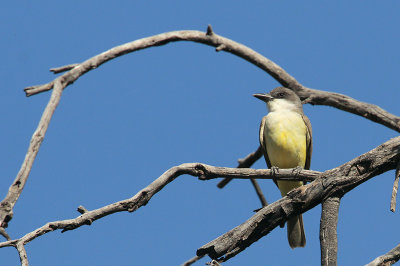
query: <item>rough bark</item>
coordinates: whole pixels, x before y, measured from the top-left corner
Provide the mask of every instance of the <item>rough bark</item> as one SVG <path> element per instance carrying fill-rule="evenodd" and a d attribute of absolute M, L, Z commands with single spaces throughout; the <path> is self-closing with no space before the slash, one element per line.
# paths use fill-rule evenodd
<path fill-rule="evenodd" d="M 321 261 L 321 266 L 333 266 L 337 265 L 337 252 L 338 248 L 337 231 L 338 214 L 339 212 L 340 198 L 332 196 L 326 199 L 322 204 L 322 209 L 320 225 L 320 239 Z"/>
<path fill-rule="evenodd" d="M 293 190 L 284 197 L 277 201 L 263 208 L 248 220 L 242 224 L 201 247 L 197 251 L 197 256 L 207 255 L 211 258 L 220 261 L 226 261 L 239 253 L 281 224 L 293 216 L 307 211 L 332 196 L 341 197 L 355 187 L 375 176 L 392 169 L 396 168 L 397 163 L 400 158 L 400 137 L 392 139 L 372 150 L 334 169 L 322 173 L 320 177 L 308 184 Z"/>

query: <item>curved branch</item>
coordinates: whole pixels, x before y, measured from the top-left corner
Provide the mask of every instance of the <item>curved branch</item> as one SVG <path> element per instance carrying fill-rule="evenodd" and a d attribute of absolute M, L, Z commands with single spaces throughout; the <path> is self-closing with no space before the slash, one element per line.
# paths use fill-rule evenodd
<path fill-rule="evenodd" d="M 225 51 L 236 55 L 260 68 L 266 72 L 282 85 L 294 90 L 307 103 L 318 105 L 328 105 L 366 118 L 374 122 L 379 123 L 399 132 L 400 132 L 400 117 L 391 114 L 375 105 L 361 102 L 347 96 L 340 94 L 316 90 L 305 87 L 278 65 L 260 54 L 242 44 L 216 34 L 212 30 L 209 25 L 206 33 L 198 31 L 193 31 L 189 30 L 169 32 L 133 41 L 113 48 L 89 59 L 80 64 L 72 64 L 73 68 L 69 71 L 61 76 L 68 85 L 74 82 L 81 76 L 87 72 L 98 67 L 108 61 L 128 53 L 151 47 L 164 45 L 172 42 L 183 41 L 188 41 L 200 43 L 215 47 L 217 51 Z M 25 88 L 26 95 L 29 96 L 51 89 L 50 83 L 42 85 Z M 63 71 L 70 68 L 71 64 L 65 67 L 57 68 Z"/>
<path fill-rule="evenodd" d="M 391 265 L 395 263 L 400 260 L 400 244 L 398 245 L 387 253 L 378 257 L 368 264 L 365 266 L 386 266 Z"/>
<path fill-rule="evenodd" d="M 328 105 L 359 115 L 400 132 L 400 118 L 385 111 L 377 106 L 357 101 L 345 95 L 314 90 L 305 87 L 273 62 L 247 47 L 231 40 L 215 34 L 209 26 L 207 33 L 196 31 L 178 31 L 165 33 L 123 44 L 91 58 L 80 64 L 72 65 L 56 69 L 54 73 L 70 70 L 47 84 L 25 88 L 26 95 L 30 96 L 54 88 L 51 98 L 44 112 L 37 129 L 34 133 L 24 161 L 19 172 L 6 197 L 0 204 L 0 226 L 5 228 L 12 217 L 13 208 L 22 191 L 41 143 L 48 127 L 50 120 L 59 101 L 63 89 L 77 80 L 80 76 L 110 60 L 122 55 L 139 50 L 178 41 L 192 41 L 216 47 L 217 52 L 222 50 L 237 55 L 264 70 L 284 86 L 295 90 L 306 103 Z M 380 173 L 392 167 L 392 159 L 398 155 L 398 147 L 396 151 L 385 163 L 380 164 L 375 160 L 360 157 L 340 167 L 324 173 L 325 178 L 316 180 L 310 184 L 295 190 L 279 201 L 261 210 L 256 216 L 262 215 L 261 223 L 268 218 L 268 210 L 278 207 L 283 217 L 276 220 L 284 220 L 292 215 L 303 212 L 319 203 L 325 198 L 331 195 L 343 194 L 359 184 Z M 157 183 L 163 181 L 158 179 L 149 186 L 152 190 L 143 190 L 130 199 L 112 204 L 96 210 L 84 212 L 81 216 L 74 219 L 50 223 L 35 231 L 26 235 L 16 242 L 12 241 L 2 242 L 0 246 L 9 245 L 22 245 L 45 233 L 58 229 L 71 230 L 110 214 L 121 211 L 133 211 L 146 204 L 151 197 L 180 174 L 191 174 L 194 170 L 201 179 L 217 178 L 211 173 L 206 172 L 207 167 L 200 168 L 188 171 L 176 168 L 167 171 L 169 176 L 161 186 Z M 231 241 L 231 247 L 215 254 L 221 256 L 227 252 L 226 258 L 232 257 L 273 228 L 274 222 L 269 227 L 265 227 L 257 239 L 249 237 L 250 241 L 242 241 L 240 245 Z M 239 172 L 226 170 L 228 174 L 222 176 L 238 178 L 250 178 L 242 175 L 249 169 L 235 169 Z M 334 182 L 342 190 L 337 190 L 331 186 Z M 248 176 L 256 177 L 254 173 L 250 171 Z M 289 177 L 285 180 L 295 180 Z"/>
<path fill-rule="evenodd" d="M 313 105 L 324 105 L 334 107 L 338 109 L 358 115 L 368 119 L 374 122 L 381 124 L 398 132 L 400 132 L 400 117 L 394 115 L 384 110 L 378 106 L 356 100 L 348 96 L 342 94 L 330 92 L 322 91 L 303 87 L 295 90 L 303 100 L 303 103 L 309 103 Z"/>
<path fill-rule="evenodd" d="M 371 178 L 391 169 L 395 169 L 400 156 L 400 137 L 392 139 L 372 150 L 334 169 L 326 171 L 311 183 L 300 187 L 289 192 L 286 196 L 262 209 L 245 222 L 214 240 L 203 246 L 197 250 L 197 256 L 207 255 L 214 259 L 225 261 L 236 255 L 291 217 L 304 212 L 314 207 L 330 197 L 341 197 L 352 189 Z"/>
<path fill-rule="evenodd" d="M 80 206 L 78 210 L 82 215 L 72 219 L 50 222 L 43 226 L 27 234 L 20 239 L 8 241 L 0 243 L 0 248 L 10 246 L 14 246 L 20 243 L 24 245 L 29 242 L 40 236 L 53 231 L 61 229 L 63 232 L 76 229 L 84 225 L 90 225 L 95 221 L 101 218 L 115 213 L 124 211 L 133 212 L 139 208 L 147 204 L 152 197 L 163 188 L 179 176 L 185 174 L 195 176 L 202 180 L 208 180 L 223 177 L 246 179 L 258 178 L 261 179 L 268 179 L 289 180 L 293 181 L 297 180 L 310 181 L 314 179 L 322 173 L 315 171 L 305 170 L 293 176 L 293 169 L 281 169 L 278 176 L 268 169 L 258 169 L 217 167 L 199 163 L 188 163 L 173 167 L 166 171 L 158 178 L 131 198 L 117 202 L 111 204 L 88 212 L 84 207 Z"/>
<path fill-rule="evenodd" d="M 198 256 L 209 255 L 213 260 L 226 254 L 225 261 L 240 252 L 292 216 L 306 211 L 331 196 L 341 196 L 352 189 L 376 175 L 395 168 L 400 156 L 400 137 L 397 137 L 364 154 L 341 166 L 323 173 L 304 169 L 293 177 L 293 169 L 280 169 L 279 173 L 266 169 L 234 168 L 217 167 L 199 163 L 188 163 L 170 168 L 158 178 L 131 198 L 114 203 L 95 210 L 89 211 L 82 207 L 78 208 L 81 215 L 73 219 L 51 222 L 25 235 L 19 239 L 0 243 L 0 248 L 10 246 L 23 245 L 44 234 L 60 229 L 64 232 L 69 230 L 73 230 L 84 225 L 91 225 L 94 221 L 117 212 L 126 211 L 132 212 L 147 204 L 152 197 L 164 187 L 179 176 L 186 174 L 195 176 L 202 180 L 207 180 L 222 177 L 248 179 L 255 178 L 266 179 L 315 181 L 292 191 L 286 196 L 262 209 L 245 223 L 204 246 L 198 250 Z"/>

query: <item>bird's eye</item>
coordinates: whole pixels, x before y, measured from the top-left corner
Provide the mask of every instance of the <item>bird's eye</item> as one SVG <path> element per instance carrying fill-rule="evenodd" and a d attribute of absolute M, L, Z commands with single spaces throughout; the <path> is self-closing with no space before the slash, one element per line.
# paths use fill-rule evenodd
<path fill-rule="evenodd" d="M 281 92 L 277 94 L 278 98 L 283 98 L 285 95 L 285 93 L 283 92 Z"/>

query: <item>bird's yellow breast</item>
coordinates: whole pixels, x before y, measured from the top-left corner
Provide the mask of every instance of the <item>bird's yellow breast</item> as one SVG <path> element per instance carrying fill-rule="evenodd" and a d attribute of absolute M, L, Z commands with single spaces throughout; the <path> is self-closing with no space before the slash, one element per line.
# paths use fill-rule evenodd
<path fill-rule="evenodd" d="M 304 168 L 306 159 L 306 140 L 307 128 L 300 114 L 293 112 L 270 112 L 266 118 L 264 132 L 264 138 L 266 142 L 266 148 L 271 165 L 280 168 L 294 168 L 299 166 Z"/>
<path fill-rule="evenodd" d="M 271 165 L 280 168 L 294 168 L 299 166 L 303 168 L 305 167 L 307 147 L 306 143 L 307 129 L 303 119 L 301 115 L 295 112 L 287 112 L 270 112 L 266 117 L 263 132 L 263 139 L 265 143 L 263 145 L 266 149 Z M 277 183 L 282 196 L 285 196 L 288 192 L 297 187 L 303 185 L 303 181 L 279 181 L 278 179 Z"/>

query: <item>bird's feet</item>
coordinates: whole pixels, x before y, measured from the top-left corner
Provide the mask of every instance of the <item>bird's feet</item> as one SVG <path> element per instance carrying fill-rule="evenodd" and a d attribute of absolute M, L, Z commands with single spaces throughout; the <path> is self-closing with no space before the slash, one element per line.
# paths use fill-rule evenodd
<path fill-rule="evenodd" d="M 298 166 L 294 168 L 293 169 L 292 173 L 296 175 L 297 175 L 304 169 L 300 166 Z"/>
<path fill-rule="evenodd" d="M 275 166 L 273 166 L 270 168 L 272 172 L 272 176 L 275 177 L 278 173 L 279 175 L 279 168 Z"/>
<path fill-rule="evenodd" d="M 298 177 L 300 173 L 303 169 L 302 167 L 298 166 L 294 168 L 293 167 L 292 174 L 295 176 L 293 177 Z"/>

